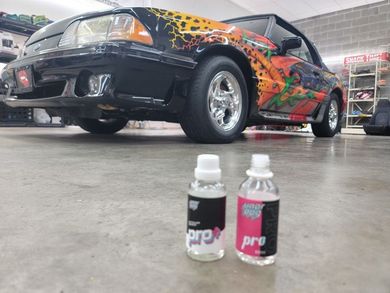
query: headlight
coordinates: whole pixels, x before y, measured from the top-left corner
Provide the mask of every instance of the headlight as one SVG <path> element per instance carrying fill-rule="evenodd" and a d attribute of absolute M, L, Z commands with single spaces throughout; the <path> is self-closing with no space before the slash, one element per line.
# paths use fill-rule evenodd
<path fill-rule="evenodd" d="M 59 47 L 78 45 L 97 42 L 108 41 L 118 41 L 122 40 L 127 41 L 133 41 L 149 45 L 153 45 L 153 41 L 149 32 L 139 20 L 128 14 L 119 14 L 117 15 L 110 15 L 74 22 L 66 29 L 59 43 Z"/>

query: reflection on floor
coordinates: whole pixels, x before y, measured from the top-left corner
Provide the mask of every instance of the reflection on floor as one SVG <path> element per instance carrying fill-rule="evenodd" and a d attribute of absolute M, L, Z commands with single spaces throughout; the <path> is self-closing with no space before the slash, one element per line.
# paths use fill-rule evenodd
<path fill-rule="evenodd" d="M 113 136 L 92 136 L 75 127 L 62 129 L 0 128 L 0 210 L 1 214 L 0 229 L 1 260 L 0 265 L 0 291 L 9 292 L 270 292 L 388 292 L 390 281 L 388 274 L 390 270 L 390 199 L 389 195 L 390 141 L 389 137 L 337 136 L 333 139 L 317 138 L 309 134 L 295 134 L 254 131 L 245 132 L 235 143 L 224 145 L 209 145 L 193 144 L 179 129 L 157 130 L 141 130 L 127 129 Z M 279 253 L 276 265 L 268 268 L 255 268 L 240 262 L 234 254 L 236 192 L 245 174 L 252 153 L 268 153 L 271 157 L 275 179 L 281 190 Z M 184 254 L 184 239 L 186 215 L 186 195 L 188 183 L 192 180 L 196 156 L 201 153 L 214 153 L 221 156 L 224 181 L 228 189 L 227 224 L 227 256 L 217 263 L 201 264 L 189 260 Z"/>

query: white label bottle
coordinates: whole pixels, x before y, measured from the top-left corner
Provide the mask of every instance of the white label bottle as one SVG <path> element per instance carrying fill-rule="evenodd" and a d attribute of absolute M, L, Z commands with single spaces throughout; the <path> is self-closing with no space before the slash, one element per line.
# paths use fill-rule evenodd
<path fill-rule="evenodd" d="M 194 260 L 206 262 L 220 259 L 224 256 L 225 248 L 225 229 L 226 207 L 226 192 L 224 184 L 221 181 L 221 170 L 219 166 L 219 157 L 215 155 L 199 155 L 197 161 L 197 166 L 195 170 L 195 181 L 191 183 L 188 196 L 188 214 L 186 239 L 187 255 Z"/>

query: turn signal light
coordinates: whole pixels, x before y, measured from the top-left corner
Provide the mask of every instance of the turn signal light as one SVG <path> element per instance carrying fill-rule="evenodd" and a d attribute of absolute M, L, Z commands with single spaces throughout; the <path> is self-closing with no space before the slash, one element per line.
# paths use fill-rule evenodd
<path fill-rule="evenodd" d="M 108 35 L 108 41 L 120 40 L 124 40 L 133 41 L 149 45 L 153 45 L 153 40 L 149 32 L 139 20 L 131 16 L 127 15 L 116 15 L 113 20 L 112 26 L 110 31 Z"/>

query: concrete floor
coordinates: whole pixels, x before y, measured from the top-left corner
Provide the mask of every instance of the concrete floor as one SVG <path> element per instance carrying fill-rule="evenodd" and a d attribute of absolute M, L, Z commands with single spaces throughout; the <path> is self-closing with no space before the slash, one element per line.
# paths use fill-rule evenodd
<path fill-rule="evenodd" d="M 191 142 L 178 130 L 160 131 L 127 130 L 111 137 L 88 135 L 77 128 L 53 129 L 0 128 L 0 292 L 254 292 L 390 292 L 390 137 L 340 136 L 330 139 L 317 139 L 308 135 L 257 133 L 247 133 L 242 139 L 231 145 L 198 145 Z M 267 153 L 271 155 L 275 179 L 281 190 L 279 253 L 276 265 L 264 268 L 253 267 L 240 262 L 234 252 L 236 191 L 245 174 L 252 153 Z M 192 180 L 196 156 L 202 153 L 215 153 L 221 155 L 224 180 L 228 189 L 227 232 L 227 255 L 222 261 L 207 264 L 194 262 L 186 257 L 184 246 L 186 218 L 186 195 L 188 183 Z"/>

